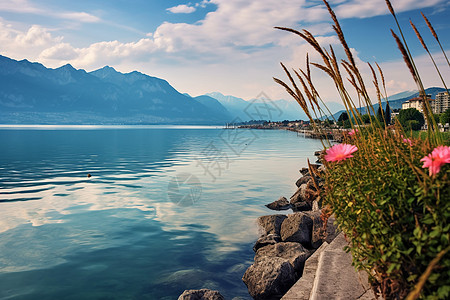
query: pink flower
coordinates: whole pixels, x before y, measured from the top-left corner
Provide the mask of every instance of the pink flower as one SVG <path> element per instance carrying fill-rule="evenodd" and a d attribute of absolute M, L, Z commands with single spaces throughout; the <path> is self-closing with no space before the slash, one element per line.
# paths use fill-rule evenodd
<path fill-rule="evenodd" d="M 419 161 L 423 161 L 423 165 L 422 168 L 429 168 L 429 175 L 431 176 L 438 173 L 443 165 L 447 163 L 450 163 L 450 147 L 448 146 L 437 146 L 432 152 L 432 153 L 427 156 L 426 156 Z"/>
<path fill-rule="evenodd" d="M 357 129 L 353 129 L 347 134 L 351 136 L 352 136 L 356 134 L 356 133 L 360 131 Z"/>
<path fill-rule="evenodd" d="M 405 143 L 409 144 L 409 146 L 412 146 L 412 140 L 408 138 L 404 138 L 403 141 Z"/>
<path fill-rule="evenodd" d="M 356 146 L 348 144 L 337 144 L 326 150 L 325 160 L 328 161 L 341 161 L 354 156 L 350 155 L 359 149 Z"/>

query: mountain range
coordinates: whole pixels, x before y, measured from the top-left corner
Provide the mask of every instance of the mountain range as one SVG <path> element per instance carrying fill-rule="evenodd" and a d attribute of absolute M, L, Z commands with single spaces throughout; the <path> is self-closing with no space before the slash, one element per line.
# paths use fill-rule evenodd
<path fill-rule="evenodd" d="M 417 90 L 415 91 L 408 91 L 396 94 L 392 96 L 388 97 L 389 107 L 390 105 L 391 110 L 396 110 L 401 109 L 403 103 L 412 98 L 420 96 Z M 430 99 L 434 99 L 438 93 L 446 91 L 444 88 L 434 87 L 429 88 L 425 89 L 426 94 L 432 98 Z M 341 110 L 333 114 L 334 119 L 338 120 L 339 116 L 346 110 Z M 365 106 L 357 109 L 362 113 L 366 114 L 368 110 Z M 377 112 L 379 107 L 378 103 L 373 105 L 374 111 Z M 382 108 L 385 109 L 387 102 L 382 100 Z M 370 110 L 371 115 L 374 113 Z"/>
<path fill-rule="evenodd" d="M 254 120 L 270 120 L 274 121 L 291 120 L 307 120 L 306 116 L 295 101 L 279 100 L 271 100 L 263 93 L 247 101 L 243 99 L 215 92 L 195 97 L 180 93 L 165 80 L 147 75 L 136 71 L 124 74 L 109 66 L 90 72 L 75 68 L 68 64 L 54 69 L 48 68 L 39 63 L 23 60 L 19 61 L 0 55 L 0 124 L 200 124 L 221 125 L 227 123 Z M 343 105 L 336 103 L 326 103 L 332 112 L 343 110 Z"/>
<path fill-rule="evenodd" d="M 0 123 L 7 124 L 154 124 L 158 123 L 191 124 L 220 124 L 232 118 L 224 107 L 216 100 L 212 98 L 198 100 L 180 93 L 173 88 L 167 81 L 134 71 L 126 74 L 121 73 L 108 66 L 89 73 L 84 70 L 78 70 L 69 65 L 54 69 L 49 69 L 38 63 L 32 63 L 26 60 L 17 61 L 0 55 Z M 207 105 L 203 104 L 206 100 Z"/>

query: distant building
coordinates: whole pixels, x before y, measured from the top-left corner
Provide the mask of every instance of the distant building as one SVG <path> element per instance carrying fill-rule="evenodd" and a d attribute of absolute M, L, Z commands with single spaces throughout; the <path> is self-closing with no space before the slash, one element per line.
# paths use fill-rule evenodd
<path fill-rule="evenodd" d="M 438 114 L 442 113 L 448 109 L 450 108 L 450 95 L 446 92 L 441 92 L 436 95 L 436 98 L 433 112 L 436 114 Z"/>
<path fill-rule="evenodd" d="M 402 104 L 402 109 L 414 108 L 423 113 L 423 102 L 422 97 L 414 97 L 416 98 L 412 98 L 403 103 Z M 435 100 L 431 99 L 431 95 L 427 95 L 427 100 L 429 101 L 433 112 L 435 111 L 434 106 L 434 104 Z"/>

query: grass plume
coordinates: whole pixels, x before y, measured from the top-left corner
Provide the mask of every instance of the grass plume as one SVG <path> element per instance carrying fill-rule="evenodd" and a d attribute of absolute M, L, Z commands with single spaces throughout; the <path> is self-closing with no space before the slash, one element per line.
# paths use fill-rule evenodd
<path fill-rule="evenodd" d="M 410 24 L 412 27 L 417 37 L 425 50 L 428 54 L 441 80 L 448 94 L 448 89 L 444 80 L 438 67 L 437 66 L 435 61 L 429 50 L 420 33 L 412 21 L 410 19 Z"/>
<path fill-rule="evenodd" d="M 422 11 L 421 14 L 431 32 L 433 36 L 436 40 L 439 45 L 442 52 L 446 60 L 449 67 L 450 67 L 450 63 L 448 58 L 447 57 L 445 52 L 441 44 L 438 36 L 433 27 L 431 23 L 425 15 L 424 15 Z"/>

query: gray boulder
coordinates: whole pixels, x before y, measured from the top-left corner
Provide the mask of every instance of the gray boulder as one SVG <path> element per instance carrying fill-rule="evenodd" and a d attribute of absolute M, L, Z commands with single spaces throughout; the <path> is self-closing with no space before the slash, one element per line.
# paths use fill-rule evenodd
<path fill-rule="evenodd" d="M 322 214 L 320 210 L 312 212 L 305 212 L 311 219 L 313 223 L 312 227 L 311 240 L 311 247 L 315 249 L 319 248 L 325 238 L 326 232 L 326 228 L 324 228 L 324 223 L 321 217 Z"/>
<path fill-rule="evenodd" d="M 277 234 L 269 234 L 261 237 L 256 241 L 254 246 L 253 249 L 255 252 L 259 249 L 266 246 L 275 244 L 281 242 L 281 237 Z"/>
<path fill-rule="evenodd" d="M 280 233 L 283 242 L 296 242 L 300 243 L 304 246 L 309 247 L 311 243 L 311 237 L 313 222 L 311 218 L 306 214 L 302 212 L 299 212 L 288 215 L 287 219 L 282 223 Z"/>
<path fill-rule="evenodd" d="M 317 198 L 318 194 L 316 190 L 312 181 L 312 180 L 306 183 L 302 184 L 297 190 L 290 198 L 290 203 L 293 205 L 298 202 L 302 202 L 305 201 L 310 203 L 310 204 Z"/>
<path fill-rule="evenodd" d="M 326 154 L 326 150 L 318 150 L 320 151 L 315 151 L 314 155 L 320 157 L 318 156 L 322 156 Z"/>
<path fill-rule="evenodd" d="M 311 175 L 309 171 L 309 168 L 303 168 L 298 171 L 303 175 Z M 322 165 L 318 164 L 311 164 L 311 168 L 314 170 L 316 170 Z"/>
<path fill-rule="evenodd" d="M 291 207 L 294 212 L 311 211 L 313 207 L 312 206 L 309 202 L 303 201 L 299 202 L 297 202 L 291 205 Z"/>
<path fill-rule="evenodd" d="M 186 290 L 179 296 L 178 300 L 224 300 L 224 298 L 218 291 L 206 289 L 202 289 L 198 290 Z"/>
<path fill-rule="evenodd" d="M 335 217 L 336 216 L 332 215 L 328 218 L 327 224 L 325 237 L 325 241 L 329 243 L 331 243 L 340 232 L 340 230 L 338 230 L 336 220 L 335 222 Z"/>
<path fill-rule="evenodd" d="M 301 244 L 292 242 L 282 242 L 271 245 L 268 245 L 264 247 L 259 249 L 256 253 L 255 258 L 255 262 L 259 261 L 265 257 L 279 257 L 288 260 L 298 275 L 301 275 L 304 265 L 304 263 L 308 257 L 310 253 Z"/>
<path fill-rule="evenodd" d="M 309 174 L 309 169 L 307 168 L 303 168 L 299 170 L 300 173 L 305 176 L 308 174 Z"/>
<path fill-rule="evenodd" d="M 296 185 L 298 187 L 299 187 L 303 184 L 307 183 L 308 181 L 312 179 L 313 178 L 309 175 L 305 175 L 307 176 L 303 176 L 297 180 Z"/>
<path fill-rule="evenodd" d="M 258 224 L 261 228 L 263 231 L 263 235 L 274 234 L 280 234 L 280 230 L 282 222 L 287 218 L 285 215 L 265 215 L 267 216 L 262 216 L 258 218 Z"/>
<path fill-rule="evenodd" d="M 272 299 L 280 299 L 295 282 L 295 271 L 289 261 L 283 258 L 277 257 L 266 257 L 264 256 L 248 268 L 242 278 L 248 289 L 249 293 L 255 300 Z"/>
<path fill-rule="evenodd" d="M 291 208 L 291 205 L 288 200 L 284 197 L 280 197 L 279 199 L 271 203 L 266 205 L 269 209 L 276 210 L 287 210 Z"/>
<path fill-rule="evenodd" d="M 295 204 L 296 202 L 300 202 L 304 201 L 305 196 L 305 192 L 307 185 L 305 182 L 304 184 L 300 185 L 297 190 L 290 198 L 290 202 L 291 204 Z"/>

